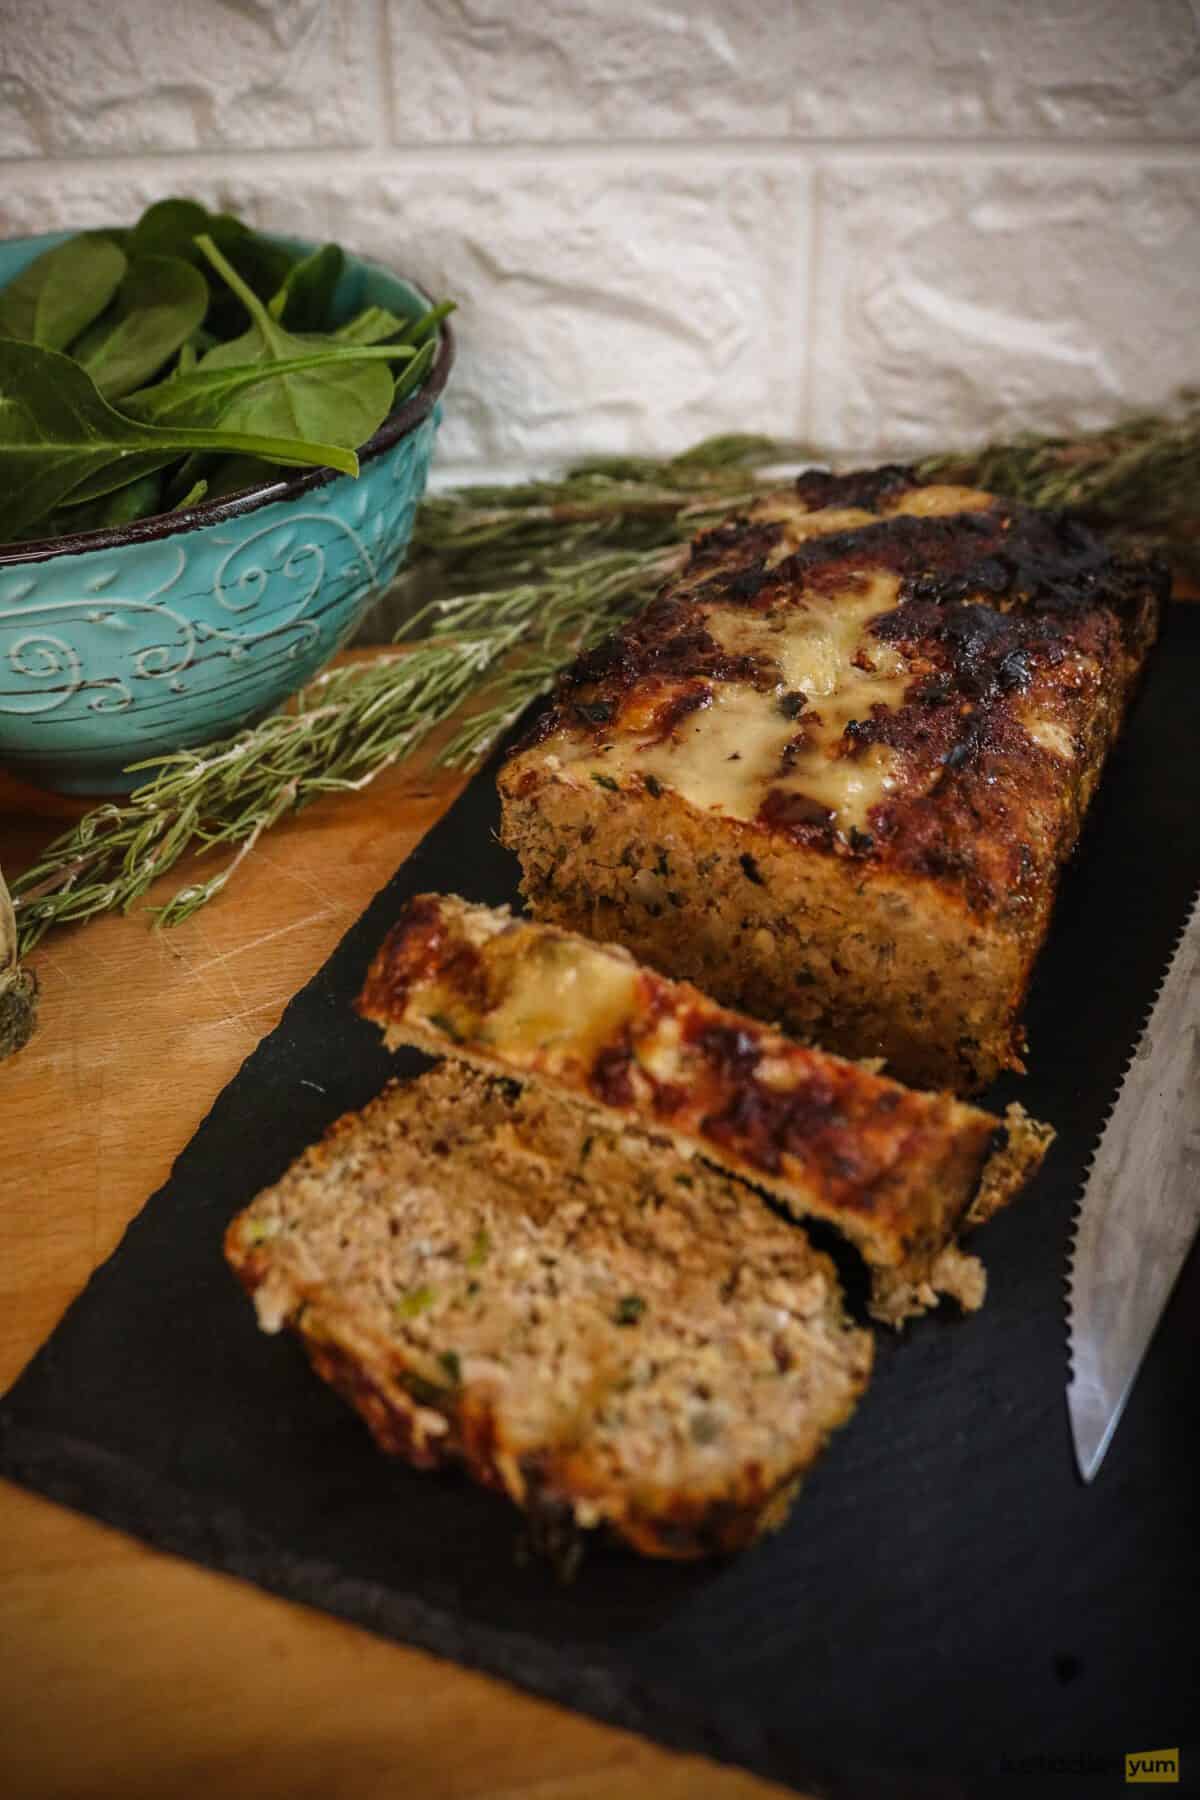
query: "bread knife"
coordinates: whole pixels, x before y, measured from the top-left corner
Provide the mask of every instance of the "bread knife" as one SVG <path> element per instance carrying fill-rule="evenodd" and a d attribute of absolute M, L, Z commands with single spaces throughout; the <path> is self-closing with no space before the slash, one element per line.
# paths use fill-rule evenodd
<path fill-rule="evenodd" d="M 1106 1453 L 1156 1327 L 1200 1223 L 1200 899 L 1197 895 L 1100 1139 L 1083 1193 L 1070 1260 L 1069 1309 L 1071 1372 L 1066 1398 L 1077 1460 L 1083 1482 L 1092 1481 Z"/>

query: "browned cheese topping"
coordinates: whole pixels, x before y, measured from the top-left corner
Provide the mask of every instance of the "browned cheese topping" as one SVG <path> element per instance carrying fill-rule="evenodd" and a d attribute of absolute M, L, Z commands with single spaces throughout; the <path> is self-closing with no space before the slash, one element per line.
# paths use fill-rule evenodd
<path fill-rule="evenodd" d="M 373 964 L 359 1008 L 402 1042 L 433 1036 L 444 1051 L 490 1056 L 515 1074 L 545 1076 L 624 1113 L 721 1147 L 749 1169 L 774 1176 L 786 1166 L 830 1206 L 882 1217 L 912 1201 L 887 1189 L 896 1169 L 936 1160 L 948 1132 L 959 1132 L 980 1166 L 1000 1120 L 948 1097 L 915 1092 L 856 1063 L 793 1042 L 777 1031 L 716 1005 L 694 988 L 641 967 L 624 951 L 510 917 L 506 909 L 471 907 L 452 896 L 429 895 L 412 901 Z"/>
<path fill-rule="evenodd" d="M 976 910 L 1019 906 L 1023 889 L 1073 841 L 1083 801 L 1074 771 L 1105 722 L 1098 700 L 1111 669 L 1140 655 L 1167 577 L 1152 560 L 1119 557 L 1076 520 L 1009 505 L 980 490 L 918 483 L 908 471 L 891 468 L 856 477 L 811 476 L 697 539 L 681 575 L 628 628 L 574 665 L 539 731 L 539 763 L 563 782 L 673 792 L 693 808 L 833 854 L 872 860 L 956 885 Z"/>

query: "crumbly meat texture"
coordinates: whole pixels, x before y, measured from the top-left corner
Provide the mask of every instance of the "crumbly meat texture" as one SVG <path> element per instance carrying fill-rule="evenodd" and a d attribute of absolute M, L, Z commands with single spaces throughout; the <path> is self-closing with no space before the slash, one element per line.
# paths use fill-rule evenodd
<path fill-rule="evenodd" d="M 919 1093 L 848 1060 L 803 1045 L 635 962 L 628 952 L 451 896 L 430 894 L 411 901 L 372 962 L 358 1010 L 383 1028 L 390 1046 L 407 1043 L 518 1078 L 550 1085 L 572 1100 L 671 1139 L 684 1154 L 700 1154 L 772 1193 L 796 1215 L 831 1220 L 855 1245 L 871 1268 L 873 1314 L 894 1324 L 935 1304 L 942 1290 L 970 1309 L 982 1301 L 985 1277 L 977 1260 L 952 1249 L 972 1207 L 988 1215 L 1019 1189 L 1039 1162 L 1051 1134 L 1013 1108 L 1007 1122 L 947 1094 Z"/>
<path fill-rule="evenodd" d="M 263 1330 L 295 1329 L 317 1371 L 362 1414 L 380 1446 L 423 1469 L 454 1463 L 528 1512 L 536 1539 L 562 1550 L 587 1529 L 606 1528 L 646 1555 L 682 1559 L 738 1549 L 781 1520 L 802 1475 L 854 1407 L 872 1368 L 872 1336 L 846 1320 L 832 1263 L 741 1184 L 632 1133 L 598 1128 L 559 1099 L 445 1063 L 412 1083 L 394 1084 L 360 1114 L 347 1116 L 229 1225 L 225 1255 L 254 1300 Z"/>
<path fill-rule="evenodd" d="M 502 769 L 503 838 L 522 860 L 523 890 L 536 916 L 627 947 L 666 972 L 849 1055 L 882 1057 L 902 1080 L 971 1092 L 1020 1062 L 1019 1014 L 1059 880 L 1154 634 L 1169 575 L 1154 559 L 1118 556 L 1073 517 L 1033 512 L 972 489 L 922 484 L 908 470 L 889 468 L 848 476 L 813 475 L 698 537 L 681 573 L 629 627 L 575 663 L 537 729 Z"/>

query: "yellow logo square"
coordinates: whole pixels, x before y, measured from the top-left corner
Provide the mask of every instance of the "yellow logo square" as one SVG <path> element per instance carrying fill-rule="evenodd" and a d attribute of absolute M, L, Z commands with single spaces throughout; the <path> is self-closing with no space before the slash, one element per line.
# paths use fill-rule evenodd
<path fill-rule="evenodd" d="M 1175 1748 L 1127 1754 L 1125 1758 L 1125 1784 L 1164 1783 L 1179 1784 L 1179 1750 Z"/>

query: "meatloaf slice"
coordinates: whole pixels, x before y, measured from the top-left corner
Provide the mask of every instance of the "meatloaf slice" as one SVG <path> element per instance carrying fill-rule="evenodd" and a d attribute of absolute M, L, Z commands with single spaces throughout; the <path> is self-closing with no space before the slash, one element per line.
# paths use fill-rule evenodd
<path fill-rule="evenodd" d="M 770 1191 L 795 1214 L 830 1220 L 856 1245 L 871 1269 L 873 1314 L 893 1324 L 936 1303 L 939 1292 L 951 1293 L 966 1309 L 979 1306 L 986 1286 L 982 1266 L 956 1246 L 959 1228 L 1003 1205 L 1037 1167 L 1052 1134 L 1012 1107 L 1006 1121 L 950 1095 L 912 1091 L 864 1066 L 791 1041 L 777 1030 L 718 1005 L 693 987 L 639 966 L 626 951 L 450 896 L 424 895 L 412 900 L 371 965 L 358 1009 L 384 1029 L 389 1045 L 408 1043 L 525 1080 L 540 1082 L 614 1120 L 644 1127 Z"/>
<path fill-rule="evenodd" d="M 229 1225 L 225 1250 L 267 1330 L 296 1329 L 315 1368 L 362 1414 L 380 1446 L 422 1468 L 458 1462 L 480 1483 L 509 1495 L 549 1543 L 603 1526 L 646 1555 L 681 1559 L 738 1549 L 781 1521 L 802 1475 L 853 1408 L 872 1368 L 872 1337 L 846 1320 L 832 1263 L 742 1184 L 614 1122 L 598 1125 L 554 1095 L 445 1063 L 411 1083 L 391 1086 L 360 1114 L 347 1116 Z"/>
<path fill-rule="evenodd" d="M 569 669 L 536 731 L 500 771 L 504 840 L 521 858 L 524 894 L 535 916 L 626 947 L 664 972 L 847 1055 L 884 1057 L 904 1081 L 971 1092 L 1021 1061 L 1020 1012 L 1059 880 L 1154 636 L 1169 577 L 1156 560 L 1118 554 L 1074 518 L 1022 509 L 981 491 L 920 483 L 908 470 L 883 469 L 842 477 L 815 474 L 698 537 L 684 568 L 636 619 Z"/>

